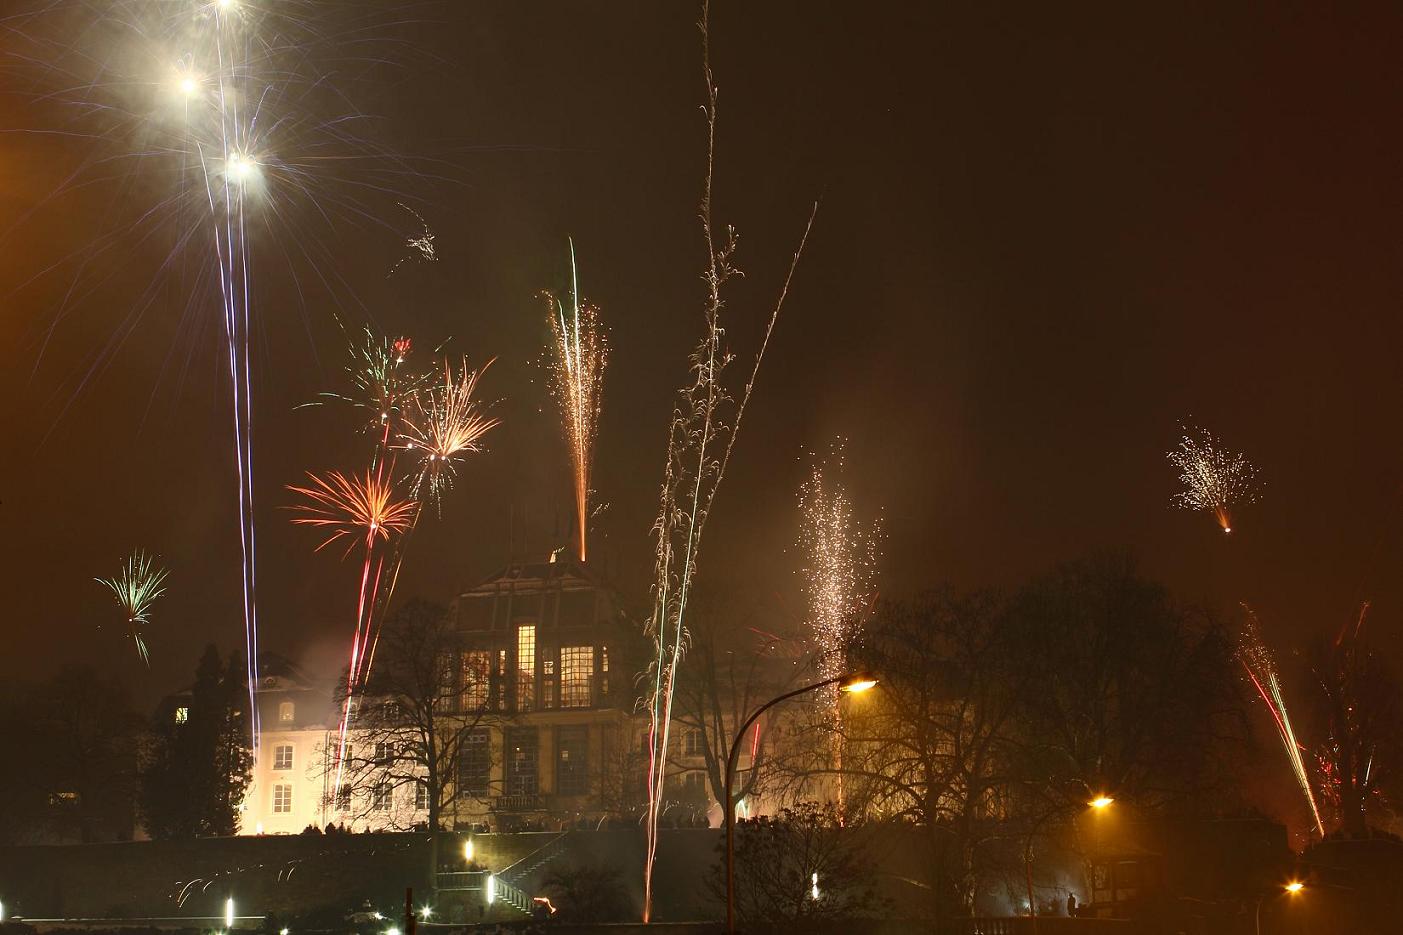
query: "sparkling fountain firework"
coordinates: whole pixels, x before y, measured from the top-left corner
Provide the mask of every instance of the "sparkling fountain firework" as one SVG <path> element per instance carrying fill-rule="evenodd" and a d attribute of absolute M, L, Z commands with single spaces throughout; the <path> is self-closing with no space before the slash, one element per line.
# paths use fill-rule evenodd
<path fill-rule="evenodd" d="M 703 529 L 726 471 L 758 373 L 818 208 L 814 205 L 770 316 L 748 379 L 737 403 L 722 377 L 734 355 L 725 347 L 721 315 L 725 283 L 740 272 L 731 264 L 737 243 L 734 228 L 727 227 L 723 240 L 715 234 L 712 218 L 712 187 L 718 95 L 709 63 L 709 5 L 704 4 L 700 24 L 706 97 L 707 159 L 699 214 L 708 255 L 703 274 L 705 290 L 702 337 L 689 358 L 690 381 L 679 390 L 670 425 L 658 515 L 653 530 L 656 544 L 653 589 L 654 605 L 644 631 L 653 644 L 653 657 L 645 677 L 645 703 L 650 717 L 643 920 L 651 919 L 652 881 L 662 809 L 676 677 L 686 644 L 686 614 L 696 571 Z"/>
<path fill-rule="evenodd" d="M 1184 434 L 1176 448 L 1167 453 L 1166 457 L 1180 472 L 1179 478 L 1185 489 L 1174 496 L 1175 503 L 1183 509 L 1212 512 L 1226 535 L 1232 532 L 1231 509 L 1238 504 L 1252 502 L 1256 499 L 1256 469 L 1243 455 L 1227 451 L 1208 430 L 1184 428 Z"/>
<path fill-rule="evenodd" d="M 148 614 L 152 603 L 165 593 L 164 583 L 168 571 L 156 567 L 152 558 L 139 549 L 128 557 L 117 574 L 109 579 L 98 578 L 94 579 L 111 590 L 126 616 L 129 633 L 143 662 L 149 667 L 149 651 L 139 629 L 150 621 Z"/>
<path fill-rule="evenodd" d="M 844 465 L 842 444 L 835 444 L 826 463 L 814 458 L 809 478 L 799 488 L 801 520 L 800 546 L 806 563 L 801 570 L 808 606 L 809 623 L 817 649 L 820 678 L 836 678 L 846 672 L 845 651 L 855 637 L 863 610 L 874 595 L 876 567 L 881 530 L 879 519 L 867 525 L 860 521 L 841 481 Z M 836 700 L 836 688 L 830 695 Z"/>
<path fill-rule="evenodd" d="M 608 340 L 597 309 L 583 300 L 579 293 L 574 248 L 570 241 L 571 287 L 566 300 L 549 293 L 544 294 L 550 303 L 551 349 L 550 387 L 559 407 L 572 466 L 576 512 L 578 558 L 586 561 L 592 460 L 602 404 L 603 378 L 608 361 Z"/>
<path fill-rule="evenodd" d="M 1237 656 L 1254 688 L 1272 716 L 1280 739 L 1298 783 L 1308 803 L 1319 833 L 1324 836 L 1323 825 L 1303 756 L 1305 749 L 1297 739 L 1289 717 L 1273 655 L 1262 639 L 1258 620 L 1251 608 L 1244 604 L 1245 620 L 1237 652 Z"/>
<path fill-rule="evenodd" d="M 858 635 L 864 610 L 875 599 L 875 577 L 881 531 L 879 519 L 867 524 L 860 522 L 842 483 L 844 464 L 842 442 L 834 442 L 826 463 L 814 456 L 809 478 L 799 488 L 801 527 L 799 542 L 805 564 L 801 570 L 808 607 L 808 621 L 817 655 L 819 677 L 826 680 L 839 678 L 847 671 L 846 652 Z M 835 684 L 823 694 L 831 712 L 833 731 L 833 762 L 836 798 L 841 816 L 844 805 L 842 774 L 843 753 L 840 696 Z"/>

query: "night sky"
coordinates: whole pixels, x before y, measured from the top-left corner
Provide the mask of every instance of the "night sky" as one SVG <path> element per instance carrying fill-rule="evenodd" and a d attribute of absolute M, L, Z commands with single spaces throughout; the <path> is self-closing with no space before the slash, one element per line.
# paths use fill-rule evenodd
<path fill-rule="evenodd" d="M 783 627 L 799 620 L 796 495 L 808 450 L 846 436 L 849 487 L 863 510 L 885 514 L 883 593 L 898 597 L 938 583 L 1011 585 L 1097 548 L 1127 546 L 1187 601 L 1253 603 L 1283 657 L 1373 599 L 1375 639 L 1396 659 L 1403 616 L 1399 338 L 1399 21 L 1327 11 L 1105 8 L 914 9 L 914 4 L 721 3 L 713 13 L 713 63 L 720 91 L 716 217 L 740 229 L 742 269 L 728 308 L 738 385 L 813 199 L 822 205 L 704 543 L 702 581 L 758 594 Z M 692 3 L 469 2 L 391 9 L 389 65 L 350 66 L 345 80 L 407 167 L 356 222 L 258 228 L 255 456 L 263 645 L 304 659 L 333 661 L 350 637 L 355 568 L 288 523 L 286 485 L 309 469 L 356 468 L 368 447 L 348 409 L 293 407 L 344 385 L 343 344 L 332 315 L 495 363 L 483 384 L 505 422 L 412 544 L 399 594 L 446 600 L 517 553 L 544 556 L 569 528 L 567 461 L 537 362 L 548 332 L 538 290 L 564 285 L 567 235 L 577 244 L 583 292 L 602 308 L 613 342 L 595 483 L 609 508 L 592 540 L 602 568 L 636 596 L 645 593 L 668 414 L 701 322 L 703 247 L 695 217 L 704 151 L 699 40 Z M 0 139 L 0 524 L 4 537 L 1 674 L 34 675 L 75 660 L 113 668 L 151 697 L 186 680 L 202 643 L 241 643 L 233 473 L 217 304 L 189 304 L 188 271 L 205 262 L 199 250 L 162 274 L 169 242 L 133 243 L 25 280 L 136 218 L 161 192 L 140 170 L 52 199 L 69 171 L 122 148 L 119 142 L 5 131 Z M 1226 540 L 1210 517 L 1170 508 L 1177 481 L 1164 456 L 1190 418 L 1249 455 L 1262 472 L 1263 493 Z M 144 673 L 96 576 L 138 545 L 160 553 L 172 575 L 148 631 L 153 669 Z M 62 126 L 53 105 L 24 87 L 0 99 L 0 121 L 15 129 Z M 411 203 L 435 232 L 440 262 L 396 264 L 417 223 L 394 202 Z M 45 345 L 62 298 L 75 284 L 96 289 L 68 307 Z M 133 319 L 133 300 L 156 281 L 159 299 Z M 316 245 L 298 260 L 291 228 Z M 83 382 L 94 354 L 107 362 Z"/>

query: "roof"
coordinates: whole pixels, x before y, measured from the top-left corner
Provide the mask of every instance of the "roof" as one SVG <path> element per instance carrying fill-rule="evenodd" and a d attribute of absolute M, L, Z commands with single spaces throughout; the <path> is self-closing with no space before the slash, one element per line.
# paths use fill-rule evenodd
<path fill-rule="evenodd" d="M 514 561 L 466 591 L 460 596 L 491 595 L 506 590 L 524 590 L 553 586 L 567 589 L 580 588 L 608 589 L 586 564 L 561 552 L 552 555 L 550 561 Z"/>

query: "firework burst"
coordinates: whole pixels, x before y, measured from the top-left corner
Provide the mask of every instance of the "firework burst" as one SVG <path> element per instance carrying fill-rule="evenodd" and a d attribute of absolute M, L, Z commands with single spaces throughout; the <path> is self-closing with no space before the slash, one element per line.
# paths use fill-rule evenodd
<path fill-rule="evenodd" d="M 578 558 L 586 561 L 591 471 L 598 424 L 602 406 L 603 378 L 608 361 L 608 341 L 597 308 L 583 301 L 579 296 L 574 249 L 570 242 L 571 288 L 567 301 L 549 293 L 544 294 L 550 304 L 551 350 L 550 387 L 559 407 L 572 466 L 576 512 Z"/>
<path fill-rule="evenodd" d="M 1258 620 L 1254 612 L 1244 603 L 1245 620 L 1238 647 L 1237 656 L 1249 680 L 1271 715 L 1294 775 L 1308 803 L 1319 833 L 1324 836 L 1323 825 L 1303 755 L 1306 751 L 1297 739 L 1287 709 L 1273 655 L 1262 639 Z"/>
<path fill-rule="evenodd" d="M 432 501 L 441 508 L 443 494 L 451 488 L 458 464 L 465 455 L 481 451 L 484 436 L 501 421 L 486 414 L 486 408 L 475 396 L 478 381 L 493 361 L 490 361 L 480 370 L 470 370 L 465 359 L 455 374 L 448 361 L 443 362 L 443 383 L 426 387 L 415 394 L 412 413 L 406 415 L 395 446 L 417 455 L 419 464 L 413 483 L 414 496 Z"/>
<path fill-rule="evenodd" d="M 1183 509 L 1212 512 L 1225 534 L 1232 532 L 1231 510 L 1238 504 L 1254 502 L 1256 498 L 1256 469 L 1243 455 L 1226 451 L 1215 436 L 1201 428 L 1191 430 L 1185 426 L 1184 434 L 1176 448 L 1167 453 L 1166 457 L 1179 471 L 1184 489 L 1174 496 L 1174 502 Z"/>
<path fill-rule="evenodd" d="M 99 578 L 93 579 L 111 590 L 126 616 L 129 633 L 143 662 L 149 667 L 149 651 L 139 628 L 149 623 L 149 611 L 152 604 L 165 593 L 164 583 L 168 571 L 156 567 L 152 558 L 138 549 L 127 558 L 117 574 L 111 578 Z"/>
<path fill-rule="evenodd" d="M 328 536 L 317 548 L 317 552 L 341 538 L 349 539 L 347 554 L 363 539 L 368 550 L 377 539 L 386 540 L 410 528 L 417 507 L 413 500 L 397 499 L 392 485 L 368 469 L 364 476 L 347 476 L 335 470 L 324 477 L 309 473 L 308 477 L 312 484 L 308 487 L 289 486 L 289 490 L 304 496 L 307 501 L 299 508 L 302 514 L 293 519 L 293 523 L 319 527 Z"/>

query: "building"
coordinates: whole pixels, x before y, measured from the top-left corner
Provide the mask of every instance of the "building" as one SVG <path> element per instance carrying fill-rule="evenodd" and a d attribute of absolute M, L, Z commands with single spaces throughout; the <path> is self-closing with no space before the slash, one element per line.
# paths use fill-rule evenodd
<path fill-rule="evenodd" d="M 485 708 L 500 714 L 492 726 L 474 728 L 473 746 L 481 753 L 467 752 L 459 758 L 455 824 L 462 826 L 485 823 L 499 829 L 593 821 L 627 810 L 627 802 L 641 794 L 625 764 L 638 758 L 633 718 L 632 651 L 638 629 L 626 622 L 615 593 L 601 582 L 585 564 L 553 555 L 550 561 L 513 563 L 455 599 L 451 611 L 460 646 L 459 667 L 463 709 Z"/>
<path fill-rule="evenodd" d="M 246 792 L 240 826 L 240 834 L 298 833 L 310 825 L 321 827 L 331 821 L 327 808 L 331 778 L 325 774 L 326 750 L 334 733 L 335 715 L 328 685 L 317 685 L 288 660 L 266 654 L 260 658 L 260 679 L 255 696 L 262 728 L 250 782 Z"/>

